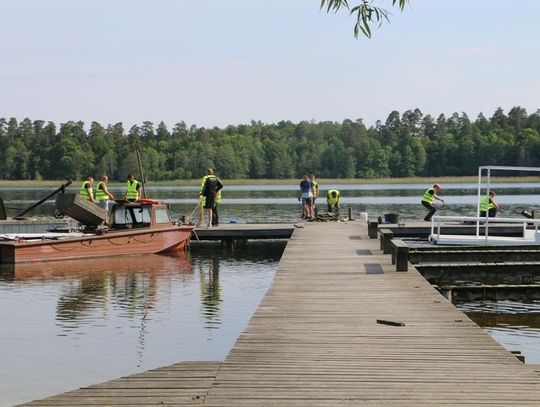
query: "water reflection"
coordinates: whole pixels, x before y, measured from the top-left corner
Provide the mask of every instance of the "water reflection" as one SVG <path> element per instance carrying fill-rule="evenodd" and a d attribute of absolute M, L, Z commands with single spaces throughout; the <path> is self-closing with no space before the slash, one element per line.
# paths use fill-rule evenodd
<path fill-rule="evenodd" d="M 105 317 L 109 311 L 118 311 L 131 318 L 141 315 L 154 308 L 157 301 L 159 291 L 167 291 L 175 274 L 186 275 L 192 274 L 190 259 L 187 253 L 179 253 L 178 256 L 145 255 L 108 257 L 93 259 L 60 261 L 25 264 L 0 264 L 0 280 L 20 283 L 26 280 L 35 284 L 37 281 L 54 280 L 63 281 L 56 309 L 56 320 L 64 332 L 71 332 L 81 325 L 89 322 L 88 316 L 94 316 L 99 310 Z"/>
<path fill-rule="evenodd" d="M 239 249 L 221 248 L 219 244 L 192 244 L 191 250 L 178 258 L 154 255 L 112 257 L 88 260 L 0 266 L 0 322 L 3 328 L 0 332 L 0 406 L 9 406 L 146 370 L 187 360 L 222 360 L 245 327 L 269 286 L 286 243 L 282 241 L 255 242 Z"/>
<path fill-rule="evenodd" d="M 199 264 L 201 307 L 201 313 L 207 328 L 217 328 L 220 323 L 220 304 L 222 300 L 223 292 L 219 280 L 219 259 L 217 256 L 213 256 L 207 261 L 201 261 Z"/>

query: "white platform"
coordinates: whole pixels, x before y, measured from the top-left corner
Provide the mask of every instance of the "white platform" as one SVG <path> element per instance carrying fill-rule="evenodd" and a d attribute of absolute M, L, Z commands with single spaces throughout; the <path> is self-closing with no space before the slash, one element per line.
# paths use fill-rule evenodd
<path fill-rule="evenodd" d="M 540 245 L 540 233 L 539 229 L 540 219 L 495 218 L 490 218 L 487 220 L 483 217 L 468 217 L 446 216 L 434 216 L 432 220 L 431 233 L 428 239 L 432 243 L 440 245 Z M 445 226 L 441 222 L 458 221 L 477 222 L 478 229 L 476 235 L 454 235 L 441 233 L 441 228 Z M 522 236 L 489 236 L 489 225 L 494 223 L 508 223 L 517 226 L 522 226 Z M 487 229 L 487 237 L 484 233 L 480 233 L 480 226 Z M 534 227 L 534 229 L 528 229 L 528 227 Z"/>
<path fill-rule="evenodd" d="M 540 245 L 539 239 L 520 237 L 498 236 L 488 236 L 487 238 L 484 236 L 468 235 L 454 235 L 442 234 L 440 235 L 434 234 L 429 237 L 430 241 L 436 244 L 443 245 L 517 245 Z"/>

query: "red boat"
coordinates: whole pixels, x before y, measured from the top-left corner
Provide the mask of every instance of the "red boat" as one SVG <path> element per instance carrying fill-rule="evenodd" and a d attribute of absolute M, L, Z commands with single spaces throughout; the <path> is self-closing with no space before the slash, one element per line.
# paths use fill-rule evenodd
<path fill-rule="evenodd" d="M 79 217 L 69 215 L 79 220 L 90 217 L 91 222 L 84 223 L 88 226 L 79 232 L 32 234 L 0 235 L 0 263 L 17 263 L 90 258 L 110 256 L 141 254 L 173 254 L 185 249 L 189 242 L 194 225 L 176 225 L 171 221 L 167 206 L 156 200 L 144 199 L 133 202 L 118 202 L 113 205 L 109 214 L 102 209 L 87 201 L 81 201 L 78 195 L 71 195 L 71 208 L 76 207 Z M 108 220 L 110 227 L 96 227 L 103 220 Z M 103 218 L 94 215 L 101 215 L 103 211 Z"/>

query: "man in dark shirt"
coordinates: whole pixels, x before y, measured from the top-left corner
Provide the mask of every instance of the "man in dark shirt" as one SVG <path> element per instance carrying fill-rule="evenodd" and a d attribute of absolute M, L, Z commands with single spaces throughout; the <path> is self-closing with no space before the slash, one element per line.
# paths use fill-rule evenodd
<path fill-rule="evenodd" d="M 221 190 L 223 186 L 222 182 L 213 174 L 213 169 L 209 168 L 207 170 L 205 178 L 200 195 L 204 196 L 205 198 L 204 208 L 207 209 L 208 216 L 208 220 L 207 227 L 212 227 L 213 211 L 215 204 L 216 196 L 217 192 Z"/>
<path fill-rule="evenodd" d="M 303 179 L 300 183 L 300 187 L 299 191 L 298 200 L 302 202 L 303 210 L 303 219 L 313 219 L 313 201 L 312 203 L 313 196 L 312 183 L 310 177 L 308 173 L 306 173 Z"/>

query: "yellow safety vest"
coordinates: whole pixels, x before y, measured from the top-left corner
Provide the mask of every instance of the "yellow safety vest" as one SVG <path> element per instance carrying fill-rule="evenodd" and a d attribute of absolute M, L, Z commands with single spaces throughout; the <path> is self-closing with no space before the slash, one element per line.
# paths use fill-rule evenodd
<path fill-rule="evenodd" d="M 200 194 L 204 193 L 203 192 L 203 190 L 206 180 L 211 177 L 212 178 L 217 178 L 216 176 L 212 174 L 213 175 L 206 175 L 202 178 L 201 183 L 201 185 Z M 214 201 L 217 205 L 221 200 L 221 190 L 220 190 L 216 192 L 215 201 Z M 199 199 L 201 205 L 205 206 L 206 197 L 204 197 L 206 196 L 200 195 Z"/>
<path fill-rule="evenodd" d="M 137 187 L 139 183 L 136 179 L 132 182 L 131 183 L 128 179 L 127 184 L 127 190 L 125 198 L 128 200 L 134 200 L 138 198 L 138 192 Z"/>
<path fill-rule="evenodd" d="M 202 194 L 205 183 L 208 178 L 218 178 L 214 175 L 206 175 L 202 178 L 201 183 L 200 195 L 201 194 Z"/>
<path fill-rule="evenodd" d="M 431 187 L 426 190 L 423 196 L 422 201 L 427 203 L 432 204 L 434 200 L 434 194 L 435 194 L 434 189 L 435 188 Z M 433 193 L 433 194 L 430 194 L 430 191 L 434 192 Z"/>
<path fill-rule="evenodd" d="M 327 199 L 329 204 L 335 204 L 338 202 L 340 193 L 339 192 L 338 190 L 329 190 L 327 193 Z M 332 194 L 334 191 L 336 194 L 335 198 L 334 196 L 333 198 Z"/>
<path fill-rule="evenodd" d="M 221 201 L 221 190 L 217 192 L 215 198 L 214 203 L 217 204 Z M 200 195 L 199 198 L 200 205 L 204 206 L 206 202 L 206 198 L 204 195 Z"/>
<path fill-rule="evenodd" d="M 97 184 L 96 188 L 95 199 L 98 201 L 104 201 L 109 199 L 109 197 L 101 187 L 104 185 L 105 185 L 103 181 L 101 181 Z"/>
<path fill-rule="evenodd" d="M 92 187 L 89 181 L 84 181 L 81 186 L 80 191 L 80 195 L 85 199 L 90 201 L 90 197 L 86 188 L 85 189 L 85 185 L 88 183 L 89 187 L 90 185 L 90 190 L 92 190 Z"/>
<path fill-rule="evenodd" d="M 316 181 L 312 181 L 312 187 L 313 197 L 318 197 L 319 195 L 319 186 L 317 182 Z"/>
<path fill-rule="evenodd" d="M 490 198 L 486 197 L 488 196 L 483 196 L 480 201 L 480 210 L 481 212 L 485 212 L 489 210 L 490 209 L 495 208 L 495 204 L 492 202 L 490 202 Z"/>

